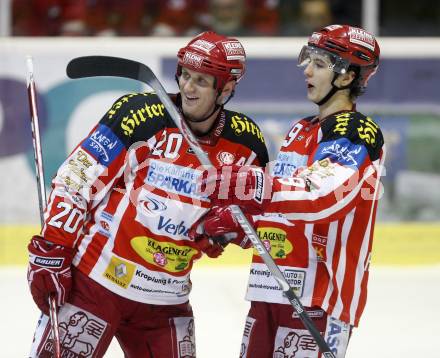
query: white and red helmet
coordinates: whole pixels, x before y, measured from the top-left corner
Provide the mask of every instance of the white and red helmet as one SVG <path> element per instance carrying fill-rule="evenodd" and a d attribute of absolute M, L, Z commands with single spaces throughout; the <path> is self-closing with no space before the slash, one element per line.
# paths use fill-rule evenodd
<path fill-rule="evenodd" d="M 215 86 L 217 90 L 221 90 L 228 81 L 234 80 L 237 82 L 241 79 L 245 71 L 245 64 L 246 56 L 244 48 L 238 39 L 223 36 L 211 31 L 207 31 L 200 34 L 193 39 L 184 47 L 179 50 L 177 55 L 178 61 L 176 76 L 181 76 L 182 67 L 186 67 L 198 72 L 209 74 L 215 77 L 216 81 Z"/>
<path fill-rule="evenodd" d="M 331 25 L 311 34 L 308 40 L 308 45 L 303 48 L 299 57 L 299 63 L 301 63 L 304 57 L 307 56 L 307 51 L 312 51 L 318 49 L 326 51 L 330 56 L 334 65 L 333 70 L 338 73 L 343 73 L 347 71 L 350 65 L 359 67 L 359 73 L 356 83 L 362 87 L 366 87 L 368 80 L 376 71 L 379 64 L 380 49 L 379 45 L 374 36 L 361 28 L 344 25 Z"/>

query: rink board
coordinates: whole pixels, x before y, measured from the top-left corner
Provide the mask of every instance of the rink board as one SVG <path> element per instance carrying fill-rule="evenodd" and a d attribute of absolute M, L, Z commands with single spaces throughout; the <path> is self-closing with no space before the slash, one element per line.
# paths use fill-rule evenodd
<path fill-rule="evenodd" d="M 380 224 L 376 226 L 372 261 L 374 265 L 424 265 L 440 263 L 440 224 L 422 223 L 406 223 L 404 224 Z M 16 225 L 2 225 L 0 229 L 0 265 L 23 265 L 27 263 L 27 251 L 26 247 L 30 237 L 39 231 L 39 226 Z M 206 266 L 229 265 L 248 265 L 251 259 L 252 250 L 243 250 L 234 245 L 230 245 L 219 259 L 202 258 L 197 264 Z"/>

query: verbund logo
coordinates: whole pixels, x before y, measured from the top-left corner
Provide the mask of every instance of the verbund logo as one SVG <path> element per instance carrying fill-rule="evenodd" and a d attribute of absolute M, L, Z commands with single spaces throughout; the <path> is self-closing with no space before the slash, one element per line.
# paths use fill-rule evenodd
<path fill-rule="evenodd" d="M 144 210 L 149 214 L 153 214 L 157 215 L 158 213 L 163 212 L 167 210 L 167 206 L 164 202 L 151 197 L 146 197 L 145 200 L 141 200 L 141 204 Z"/>
<path fill-rule="evenodd" d="M 186 224 L 182 219 L 179 223 L 173 222 L 171 218 L 163 217 L 165 216 L 160 216 L 158 223 L 158 230 L 164 231 L 169 234 L 173 235 L 177 235 L 188 236 L 189 227 Z"/>

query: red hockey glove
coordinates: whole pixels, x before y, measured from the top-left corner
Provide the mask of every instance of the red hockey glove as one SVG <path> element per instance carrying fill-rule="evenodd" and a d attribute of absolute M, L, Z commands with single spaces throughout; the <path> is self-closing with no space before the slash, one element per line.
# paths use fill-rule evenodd
<path fill-rule="evenodd" d="M 214 258 L 218 257 L 222 254 L 227 243 L 223 243 L 217 242 L 208 236 L 203 232 L 203 223 L 206 218 L 210 213 L 210 211 L 200 218 L 193 224 L 188 232 L 188 236 L 194 241 L 199 249 L 209 257 Z"/>
<path fill-rule="evenodd" d="M 208 238 L 212 241 L 223 247 L 230 243 L 238 245 L 245 249 L 251 247 L 252 244 L 243 231 L 240 225 L 233 215 L 229 207 L 214 207 L 203 217 L 192 226 L 189 232 L 190 238 L 197 240 L 200 238 Z M 244 214 L 252 226 L 254 226 L 254 222 L 252 216 L 248 214 Z"/>
<path fill-rule="evenodd" d="M 214 206 L 221 206 L 238 205 L 248 213 L 254 215 L 262 213 L 265 206 L 270 199 L 270 189 L 271 181 L 269 176 L 264 172 L 262 168 L 254 166 L 243 166 L 234 165 L 230 166 L 224 166 L 213 172 L 212 170 L 206 171 L 202 177 L 201 188 L 202 194 L 206 193 Z"/>
<path fill-rule="evenodd" d="M 202 235 L 198 237 L 198 238 L 194 240 L 199 250 L 200 250 L 208 256 L 208 257 L 212 258 L 216 258 L 220 256 L 223 252 L 225 247 L 221 244 L 216 242 L 210 238 Z"/>
<path fill-rule="evenodd" d="M 28 246 L 29 256 L 29 263 L 27 277 L 31 293 L 36 304 L 42 312 L 48 315 L 49 311 L 48 298 L 51 293 L 55 294 L 58 306 L 63 305 L 69 295 L 71 287 L 71 263 L 73 256 L 73 249 L 59 245 L 49 243 L 40 236 L 33 236 Z"/>

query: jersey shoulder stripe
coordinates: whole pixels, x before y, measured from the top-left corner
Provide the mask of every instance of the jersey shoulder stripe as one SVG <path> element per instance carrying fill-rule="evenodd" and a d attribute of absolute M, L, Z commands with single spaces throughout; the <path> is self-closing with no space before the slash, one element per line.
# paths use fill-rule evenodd
<path fill-rule="evenodd" d="M 261 166 L 265 166 L 269 159 L 264 137 L 262 132 L 257 124 L 252 119 L 241 113 L 228 110 L 224 110 L 226 120 L 223 135 L 224 137 L 232 142 L 241 144 L 253 150 L 257 155 Z"/>
<path fill-rule="evenodd" d="M 341 112 L 333 115 L 329 117 L 322 123 L 321 127 L 323 135 L 321 142 L 329 142 L 343 139 L 347 140 L 356 145 L 362 145 L 366 148 L 371 161 L 375 161 L 379 158 L 384 142 L 383 135 L 379 126 L 371 118 L 366 116 L 359 112 Z"/>

